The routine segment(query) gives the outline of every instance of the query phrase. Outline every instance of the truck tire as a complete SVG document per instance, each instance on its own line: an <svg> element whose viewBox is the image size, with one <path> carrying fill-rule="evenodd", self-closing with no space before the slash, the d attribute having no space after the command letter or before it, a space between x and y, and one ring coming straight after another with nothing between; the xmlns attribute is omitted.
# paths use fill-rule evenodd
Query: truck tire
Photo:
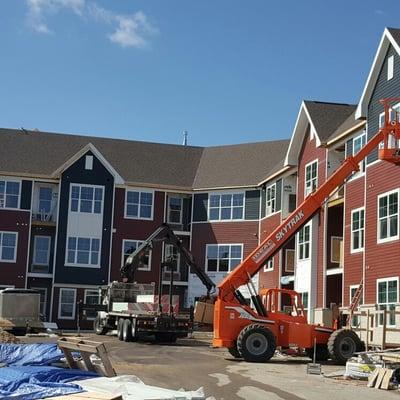
<svg viewBox="0 0 400 400"><path fill-rule="evenodd" d="M344 328L334 331L330 336L327 345L330 357L334 361L339 364L345 364L347 360L353 356L353 354L363 347L363 343L355 332L349 329Z"/></svg>
<svg viewBox="0 0 400 400"><path fill-rule="evenodd" d="M138 336L136 327L136 323L137 323L135 319L134 319L131 324L131 341L135 342L138 341Z"/></svg>
<svg viewBox="0 0 400 400"><path fill-rule="evenodd" d="M326 361L328 360L330 355L328 350L327 345L321 344L317 344L316 347L316 361ZM314 348L307 348L309 349L305 349L307 356L313 360L314 356Z"/></svg>
<svg viewBox="0 0 400 400"><path fill-rule="evenodd" d="M125 319L123 323L122 332L122 337L123 341L128 342L130 342L132 339L132 323L130 319Z"/></svg>
<svg viewBox="0 0 400 400"><path fill-rule="evenodd" d="M247 362L266 362L274 355L276 347L276 340L272 331L261 324L251 324L242 329L237 339L237 348L239 352Z"/></svg>
<svg viewBox="0 0 400 400"><path fill-rule="evenodd" d="M125 319L122 318L118 319L117 328L117 335L118 339L122 341L123 339L123 330L124 320Z"/></svg>
<svg viewBox="0 0 400 400"><path fill-rule="evenodd" d="M94 330L97 335L104 335L107 333L107 329L104 322L102 320L99 316L96 316L95 321L94 319L93 326Z"/></svg>

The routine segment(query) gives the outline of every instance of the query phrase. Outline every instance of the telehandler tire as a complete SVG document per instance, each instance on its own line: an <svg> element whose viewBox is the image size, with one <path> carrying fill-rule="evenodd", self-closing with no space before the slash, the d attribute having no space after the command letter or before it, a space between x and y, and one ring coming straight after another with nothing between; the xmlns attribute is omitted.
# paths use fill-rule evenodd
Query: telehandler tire
<svg viewBox="0 0 400 400"><path fill-rule="evenodd" d="M104 335L107 333L107 329L105 325L102 322L101 318L98 316L96 316L95 321L94 319L93 326L94 330L97 335Z"/></svg>
<svg viewBox="0 0 400 400"><path fill-rule="evenodd" d="M233 356L235 358L242 358L242 356L239 351L237 347L236 342L234 346L235 347L233 347L227 349L231 356Z"/></svg>
<svg viewBox="0 0 400 400"><path fill-rule="evenodd" d="M237 347L240 354L241 354L245 361L250 362L266 362L274 355L276 347L276 340L272 331L261 324L251 324L242 329L237 339Z"/></svg>
<svg viewBox="0 0 400 400"><path fill-rule="evenodd" d="M125 319L123 323L122 332L122 337L123 341L128 342L130 342L132 339L132 323L130 319Z"/></svg>
<svg viewBox="0 0 400 400"><path fill-rule="evenodd" d="M355 352L356 352L363 348L363 343L355 332L349 329L344 328L334 331L330 336L327 345L330 357L334 361L339 364L345 364L347 360L353 356Z"/></svg>

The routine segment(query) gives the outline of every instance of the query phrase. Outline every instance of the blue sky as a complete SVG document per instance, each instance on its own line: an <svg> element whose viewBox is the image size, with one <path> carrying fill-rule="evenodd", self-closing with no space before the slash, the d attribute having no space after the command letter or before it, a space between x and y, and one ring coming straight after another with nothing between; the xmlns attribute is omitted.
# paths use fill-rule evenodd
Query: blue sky
<svg viewBox="0 0 400 400"><path fill-rule="evenodd" d="M286 138L291 134L302 99L356 103L360 96L383 30L385 26L400 27L397 0L276 1L260 0L112 0L1 0L0 5L0 126L34 128L39 130L124 138L170 143L182 143L182 130L188 130L190 145L216 145Z"/></svg>

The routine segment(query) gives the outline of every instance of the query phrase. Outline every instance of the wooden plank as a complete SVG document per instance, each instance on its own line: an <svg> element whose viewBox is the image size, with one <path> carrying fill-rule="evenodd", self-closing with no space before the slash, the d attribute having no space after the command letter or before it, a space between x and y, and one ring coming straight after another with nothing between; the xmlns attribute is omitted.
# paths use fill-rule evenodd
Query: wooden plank
<svg viewBox="0 0 400 400"><path fill-rule="evenodd" d="M86 368L86 370L94 372L96 372L94 367L90 359L90 356L85 352L81 352L81 356L84 362L84 364Z"/></svg>
<svg viewBox="0 0 400 400"><path fill-rule="evenodd" d="M97 353L100 358L102 361L106 374L107 377L111 377L116 376L116 373L109 359L105 346L104 345L99 347Z"/></svg>
<svg viewBox="0 0 400 400"><path fill-rule="evenodd" d="M386 369L384 368L379 368L379 371L377 379L376 378L375 388L379 389L381 385L383 379L386 372Z"/></svg>
<svg viewBox="0 0 400 400"><path fill-rule="evenodd" d="M69 367L73 369L77 368L77 365L71 353L68 349L61 348L62 352L63 352L66 359L66 361Z"/></svg>
<svg viewBox="0 0 400 400"><path fill-rule="evenodd" d="M368 378L368 382L367 387L374 387L379 373L379 368L376 368Z"/></svg>
<svg viewBox="0 0 400 400"><path fill-rule="evenodd" d="M382 381L380 388L386 390L388 390L389 389L390 381L394 372L394 370L390 369L386 369L386 372Z"/></svg>

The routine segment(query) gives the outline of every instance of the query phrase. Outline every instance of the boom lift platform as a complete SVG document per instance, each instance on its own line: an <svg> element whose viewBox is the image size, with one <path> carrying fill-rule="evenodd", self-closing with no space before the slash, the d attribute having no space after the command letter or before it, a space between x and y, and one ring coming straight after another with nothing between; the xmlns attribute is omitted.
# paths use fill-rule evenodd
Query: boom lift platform
<svg viewBox="0 0 400 400"><path fill-rule="evenodd" d="M289 217L273 230L261 244L218 285L218 295L214 310L214 347L226 347L235 357L243 357L246 361L265 362L273 356L277 346L287 348L294 345L305 349L311 355L315 340L317 351L317 360L323 360L329 357L340 363L345 363L355 352L363 350L364 345L355 332L349 329L337 329L307 323L300 295L294 291L279 289L266 289L257 294L251 286L251 279L273 255L279 251L313 216L329 197L333 190L344 183L352 173L359 170L359 165L374 149L378 148L378 159L400 165L400 122L399 114L390 106L395 102L399 102L400 98L389 98L379 101L383 104L385 116L383 127L353 156L347 157L342 164L322 185L309 195L304 200ZM289 295L291 302L292 312L288 314L278 310L278 298L283 294ZM255 310L248 305L240 292L239 287L247 284L252 293L252 298Z"/></svg>

